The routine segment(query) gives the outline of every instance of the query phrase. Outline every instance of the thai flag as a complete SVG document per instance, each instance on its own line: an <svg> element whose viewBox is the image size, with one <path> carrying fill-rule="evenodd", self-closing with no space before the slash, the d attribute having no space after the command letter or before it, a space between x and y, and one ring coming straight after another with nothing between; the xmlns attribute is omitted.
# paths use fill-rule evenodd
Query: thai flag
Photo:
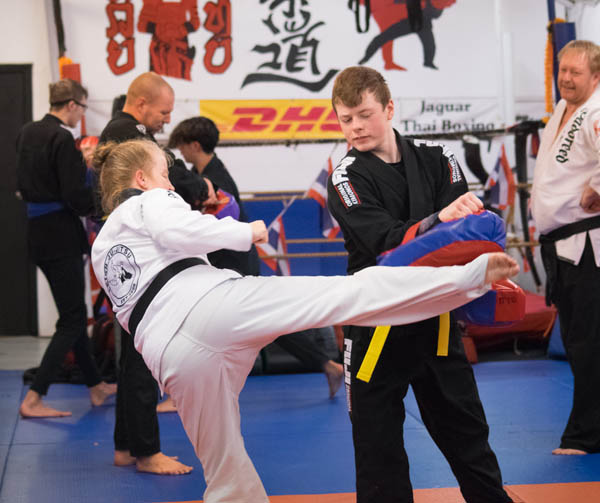
<svg viewBox="0 0 600 503"><path fill-rule="evenodd" d="M273 255L283 255L287 254L287 247L282 216L283 212L269 225L268 232L268 242L263 244L255 244L260 257L263 261L276 275L285 276L289 276L291 273L288 259L282 258L274 258Z"/></svg>
<svg viewBox="0 0 600 503"><path fill-rule="evenodd" d="M495 167L489 176L485 186L485 191L489 190L489 204L494 207L503 210L510 206L514 205L516 186L515 179L507 159L504 145L502 145L500 151Z"/></svg>
<svg viewBox="0 0 600 503"><path fill-rule="evenodd" d="M333 171L331 157L329 157L327 163L320 172L318 176L307 191L306 196L313 199L319 204L320 210L320 224L322 235L329 240L335 238L340 231L340 226L330 213L327 206L327 182L328 178Z"/></svg>

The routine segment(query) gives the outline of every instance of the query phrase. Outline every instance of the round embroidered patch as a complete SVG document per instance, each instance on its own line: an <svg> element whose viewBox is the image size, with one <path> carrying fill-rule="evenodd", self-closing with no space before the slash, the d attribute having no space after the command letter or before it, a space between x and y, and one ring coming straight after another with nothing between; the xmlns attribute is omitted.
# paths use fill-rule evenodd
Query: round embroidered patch
<svg viewBox="0 0 600 503"><path fill-rule="evenodd" d="M135 260L133 252L127 247L123 245L115 245L109 250L104 263L104 279L111 299L115 305L119 307L125 304L130 297L136 292L140 275L140 269Z"/></svg>

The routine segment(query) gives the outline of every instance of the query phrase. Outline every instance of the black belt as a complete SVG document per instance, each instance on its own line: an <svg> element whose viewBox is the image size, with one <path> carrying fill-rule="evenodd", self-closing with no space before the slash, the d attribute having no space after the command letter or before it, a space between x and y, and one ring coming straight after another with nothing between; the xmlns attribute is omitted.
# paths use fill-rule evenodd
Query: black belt
<svg viewBox="0 0 600 503"><path fill-rule="evenodd" d="M158 273L137 302L133 310L128 323L129 332L131 336L135 336L135 332L145 313L148 307L154 298L165 284L174 276L186 269L198 265L207 265L205 261L197 257L193 257L180 260L171 264Z"/></svg>
<svg viewBox="0 0 600 503"><path fill-rule="evenodd" d="M600 216L594 216L568 224L567 224L556 229L547 234L539 235L539 242L543 244L549 244L589 230L600 227Z"/></svg>
<svg viewBox="0 0 600 503"><path fill-rule="evenodd" d="M541 256L546 274L546 304L549 306L552 302L556 303L556 289L558 277L558 259L556 251L555 242L569 237L573 235L588 231L600 227L600 216L594 216L562 226L548 233L539 236L539 241L541 245Z"/></svg>

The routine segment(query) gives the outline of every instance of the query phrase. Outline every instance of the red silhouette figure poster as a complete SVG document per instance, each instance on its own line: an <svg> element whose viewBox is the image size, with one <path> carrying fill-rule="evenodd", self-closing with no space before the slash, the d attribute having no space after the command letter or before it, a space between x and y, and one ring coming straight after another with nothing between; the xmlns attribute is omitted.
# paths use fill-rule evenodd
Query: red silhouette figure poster
<svg viewBox="0 0 600 503"><path fill-rule="evenodd" d="M195 47L190 46L188 40L188 34L197 30L200 26L200 19L198 13L197 0L182 0L178 3L161 0L144 0L137 26L138 31L153 34L150 46L150 70L162 75L183 79L191 80L191 69L195 54Z"/></svg>

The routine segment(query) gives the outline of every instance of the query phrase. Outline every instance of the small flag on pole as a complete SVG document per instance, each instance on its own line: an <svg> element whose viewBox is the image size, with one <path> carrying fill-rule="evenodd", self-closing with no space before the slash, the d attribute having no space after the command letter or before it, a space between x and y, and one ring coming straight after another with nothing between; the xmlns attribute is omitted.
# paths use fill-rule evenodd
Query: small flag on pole
<svg viewBox="0 0 600 503"><path fill-rule="evenodd" d="M293 198L284 208L284 209L273 221L268 228L268 242L263 244L257 244L255 245L260 258L276 275L285 276L291 276L289 260L286 258L275 258L274 255L287 255L287 246L283 221L283 215L293 200Z"/></svg>
<svg viewBox="0 0 600 503"><path fill-rule="evenodd" d="M492 206L502 210L514 205L516 186L515 179L507 159L504 145L502 144L499 155L494 168L489 176L484 189L489 192L489 198L488 202Z"/></svg>
<svg viewBox="0 0 600 503"><path fill-rule="evenodd" d="M329 175L333 172L331 157L329 157L326 164L322 169L319 174L306 193L306 197L312 198L319 204L320 222L321 231L323 236L328 239L332 239L336 237L340 231L340 226L330 213L327 206L327 182Z"/></svg>

